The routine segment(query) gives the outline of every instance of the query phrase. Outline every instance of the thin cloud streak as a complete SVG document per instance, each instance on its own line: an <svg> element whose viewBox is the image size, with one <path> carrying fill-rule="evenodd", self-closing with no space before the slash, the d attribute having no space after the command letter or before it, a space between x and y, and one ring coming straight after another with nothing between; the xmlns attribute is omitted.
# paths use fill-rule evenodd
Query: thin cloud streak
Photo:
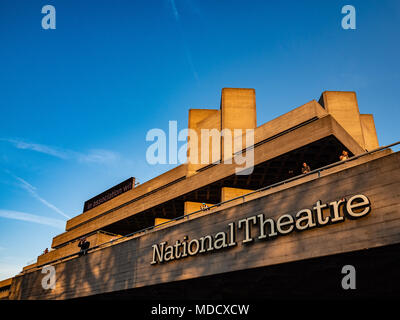
<svg viewBox="0 0 400 320"><path fill-rule="evenodd" d="M88 163L109 164L113 163L120 158L117 153L107 150L101 149L93 149L86 153L82 153L71 150L67 150L41 144L33 143L29 143L22 140L16 139L10 139L0 138L0 141L8 142L18 149L27 150L33 151L49 155L60 159L67 160L74 160L83 163Z"/></svg>
<svg viewBox="0 0 400 320"><path fill-rule="evenodd" d="M10 210L6 210L0 209L0 217L3 218L17 220L30 222L53 227L60 229L63 229L65 225L65 221L58 219L54 219L28 213L24 212Z"/></svg>
<svg viewBox="0 0 400 320"><path fill-rule="evenodd" d="M170 0L170 2L173 12L174 15L176 20L178 21L179 19L179 14L176 7L175 0Z"/></svg>
<svg viewBox="0 0 400 320"><path fill-rule="evenodd" d="M29 192L32 196L38 200L46 206L54 211L59 214L68 219L70 219L70 217L61 210L43 198L37 193L36 188L23 179L17 176L16 176L10 172L7 172L11 175L17 180L20 182L20 187Z"/></svg>
<svg viewBox="0 0 400 320"><path fill-rule="evenodd" d="M188 62L192 70L193 75L196 80L199 81L199 78L196 70L193 63L192 56L188 47L185 44L185 49Z"/></svg>
<svg viewBox="0 0 400 320"><path fill-rule="evenodd" d="M118 154L114 152L108 150L100 149L93 149L87 154L75 153L75 155L76 159L80 162L89 163L100 163L107 164L116 162L119 158Z"/></svg>
<svg viewBox="0 0 400 320"><path fill-rule="evenodd" d="M183 44L185 52L186 57L190 68L196 81L200 81L199 80L198 74L194 66L192 55L185 39L180 20L180 16L176 6L175 0L171 0L168 2L170 2L173 14L178 25Z"/></svg>
<svg viewBox="0 0 400 320"><path fill-rule="evenodd" d="M0 141L4 141L8 142L12 144L18 149L26 150L30 150L49 155L59 158L63 159L67 159L68 157L67 153L62 151L63 150L57 150L56 148L47 146L45 145L33 143L28 143L21 140L13 139L6 139L2 138Z"/></svg>

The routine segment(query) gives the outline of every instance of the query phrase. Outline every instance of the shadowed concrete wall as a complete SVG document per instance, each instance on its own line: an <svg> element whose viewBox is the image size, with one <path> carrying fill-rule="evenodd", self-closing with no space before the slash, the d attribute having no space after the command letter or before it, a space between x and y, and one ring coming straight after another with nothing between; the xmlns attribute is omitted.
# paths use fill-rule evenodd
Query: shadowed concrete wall
<svg viewBox="0 0 400 320"><path fill-rule="evenodd" d="M147 233L122 243L99 250L82 257L61 263L55 265L57 277L55 290L42 290L41 281L44 275L39 270L14 278L9 297L16 299L65 299L127 289L233 271L265 266L381 246L400 242L400 153L395 153L343 170L258 198L215 213L206 214L165 228ZM152 258L152 245L166 241L171 244L187 235L191 239L198 239L203 236L227 230L227 225L238 220L263 213L266 218L277 218L284 214L294 214L303 208L311 208L318 199L324 203L349 197L356 194L363 194L369 198L372 210L369 215L357 220L347 219L343 222L301 232L294 232L288 235L266 240L255 239L250 245L243 244L243 230L239 231L236 240L238 244L232 248L172 261L162 264L150 265Z"/></svg>

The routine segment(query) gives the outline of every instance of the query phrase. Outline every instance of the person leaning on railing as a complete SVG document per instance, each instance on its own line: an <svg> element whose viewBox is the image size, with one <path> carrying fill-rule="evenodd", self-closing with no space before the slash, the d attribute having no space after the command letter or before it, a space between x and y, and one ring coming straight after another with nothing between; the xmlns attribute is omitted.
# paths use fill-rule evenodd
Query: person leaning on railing
<svg viewBox="0 0 400 320"><path fill-rule="evenodd" d="M86 237L84 237L79 240L78 247L80 247L81 251L80 249L79 256L85 255L86 254L88 249L89 249L90 243L90 242L86 240Z"/></svg>
<svg viewBox="0 0 400 320"><path fill-rule="evenodd" d="M347 151L345 150L343 150L342 153L339 158L340 160L341 161L349 159L349 156Z"/></svg>
<svg viewBox="0 0 400 320"><path fill-rule="evenodd" d="M302 168L302 173L305 174L310 172L311 170L309 164L308 166L306 162L304 162Z"/></svg>

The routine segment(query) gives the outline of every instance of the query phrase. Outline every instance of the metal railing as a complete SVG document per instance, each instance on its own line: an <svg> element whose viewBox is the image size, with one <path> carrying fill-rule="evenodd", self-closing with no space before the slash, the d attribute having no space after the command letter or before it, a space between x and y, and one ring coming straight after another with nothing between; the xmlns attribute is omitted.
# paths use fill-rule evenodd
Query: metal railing
<svg viewBox="0 0 400 320"><path fill-rule="evenodd" d="M158 228L169 223L183 219L188 218L192 215L202 212L208 211L210 209L214 208L219 207L227 203L240 199L244 201L245 197L270 189L280 186L285 184L314 174L318 174L318 179L321 175L321 172L329 169L358 159L371 154L374 153L385 150L397 145L400 145L400 141L388 145L377 148L371 151L368 151L359 155L351 157L349 159L338 161L333 163L313 170L307 173L296 176L270 185L261 188L248 193L210 206L206 209L202 209L174 218L169 221L161 223L157 225L144 228L126 235L111 240L100 244L90 248L86 250L86 255L88 251L93 251L100 248L118 241L122 239L127 239L144 232ZM41 267L59 262L73 257L81 255L80 251L72 254L56 259L41 265L26 269L19 274L25 273L33 269L37 269Z"/></svg>

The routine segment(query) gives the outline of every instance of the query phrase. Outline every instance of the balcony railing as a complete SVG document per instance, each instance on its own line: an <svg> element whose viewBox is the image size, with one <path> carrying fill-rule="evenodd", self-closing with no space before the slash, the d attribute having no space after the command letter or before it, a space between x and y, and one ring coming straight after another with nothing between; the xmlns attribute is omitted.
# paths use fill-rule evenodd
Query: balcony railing
<svg viewBox="0 0 400 320"><path fill-rule="evenodd" d="M214 208L219 207L227 203L232 202L236 200L241 199L245 200L245 197L267 190L274 188L305 177L306 176L317 175L318 179L321 175L321 172L344 164L350 162L354 161L358 159L377 152L392 148L392 147L400 145L400 141L394 143L368 151L359 155L351 157L349 159L336 162L313 170L305 174L303 174L278 182L258 189L243 195L218 203L208 207L207 210ZM200 210L192 212L188 214L174 218L169 221L161 223L157 225L144 228L134 232L103 243L95 246L88 249L87 252L95 250L105 246L110 245L120 240L130 238L134 236L162 226L170 223L174 221L180 220L204 211L204 209L200 209ZM79 252L73 254L65 256L49 262L45 264L32 267L33 268L25 269L22 273L30 272L30 270L37 269L46 265L50 265L77 256L79 256Z"/></svg>

